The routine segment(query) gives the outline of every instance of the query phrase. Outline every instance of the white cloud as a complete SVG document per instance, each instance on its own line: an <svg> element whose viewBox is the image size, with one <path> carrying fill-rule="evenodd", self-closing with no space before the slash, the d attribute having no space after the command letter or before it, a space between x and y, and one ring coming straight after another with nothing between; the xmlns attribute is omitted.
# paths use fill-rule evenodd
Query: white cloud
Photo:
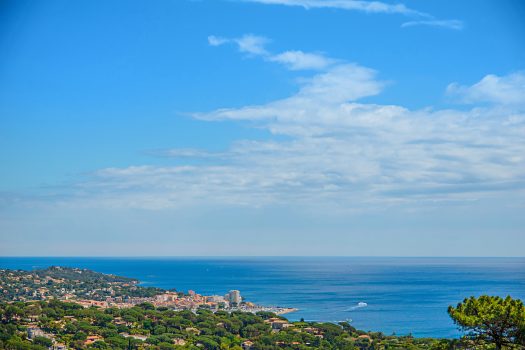
<svg viewBox="0 0 525 350"><path fill-rule="evenodd" d="M219 153L215 153L202 150L193 149L187 148L180 148L178 149L164 150L160 150L149 152L151 155L158 156L166 156L176 158L192 158L196 159L213 158L219 156Z"/></svg>
<svg viewBox="0 0 525 350"><path fill-rule="evenodd" d="M295 6L302 7L306 9L323 8L334 8L346 10L352 10L361 11L369 13L394 13L408 15L428 16L427 14L411 9L403 4L389 4L384 2L374 1L348 0L243 0L246 2L254 2L263 4L276 5Z"/></svg>
<svg viewBox="0 0 525 350"><path fill-rule="evenodd" d="M219 46L230 43L236 44L240 52L247 53L254 56L260 56L267 61L279 63L284 65L291 70L322 70L327 68L336 63L338 61L318 53L307 53L297 50L286 51L278 54L273 54L266 50L265 45L271 41L265 37L251 34L246 34L238 38L225 38L212 35L208 37L208 43L212 46Z"/></svg>
<svg viewBox="0 0 525 350"><path fill-rule="evenodd" d="M406 22L401 25L401 27L406 28L404 27L424 26L441 27L450 29L459 30L463 29L464 25L462 21L458 20L419 20L417 21L412 21Z"/></svg>
<svg viewBox="0 0 525 350"><path fill-rule="evenodd" d="M447 87L447 94L457 98L462 102L467 103L475 103L486 102L504 105L525 106L525 73L522 71L509 74L506 76L488 75L472 86L464 86L454 82Z"/></svg>
<svg viewBox="0 0 525 350"><path fill-rule="evenodd" d="M504 192L523 193L525 188L525 114L523 110L524 78L520 72L503 77L488 75L478 83L468 87L452 84L447 91L470 103L486 101L497 103L491 106L475 106L470 110L411 110L403 106L366 103L361 99L379 94L386 86L373 69L346 62L334 61L322 71L301 80L298 90L288 97L263 104L221 109L193 114L194 118L216 122L227 120L246 123L280 136L263 140L240 140L221 152L192 149L174 149L155 153L176 159L178 166L136 166L100 169L62 194L56 201L77 205L157 209L199 206L309 206L318 209L362 211L396 205L411 206L415 208L442 201L468 203ZM214 37L209 42L223 44L227 39ZM258 46L252 40L248 50Z"/></svg>
<svg viewBox="0 0 525 350"><path fill-rule="evenodd" d="M248 34L240 38L234 40L237 44L241 52L243 52L255 55L266 55L267 53L265 46L269 41L266 37L259 36Z"/></svg>
<svg viewBox="0 0 525 350"><path fill-rule="evenodd" d="M208 42L210 46L219 46L230 43L233 43L237 45L240 52L256 55L264 56L268 54L264 46L270 41L267 38L250 34L246 34L241 37L237 38L228 38L220 37L212 35L208 36Z"/></svg>
<svg viewBox="0 0 525 350"><path fill-rule="evenodd" d="M442 201L468 203L504 192L524 192L525 186L525 115L517 109L485 108L476 107L469 111L451 110L411 110L402 106L364 103L358 99L380 93L385 84L377 79L374 70L354 64L342 63L303 82L297 93L287 98L260 105L218 110L193 115L203 120L216 121L226 120L250 122L275 134L284 135L284 140L270 140L262 141L242 140L235 143L228 149L218 153L189 149L167 150L163 155L180 159L201 159L196 165L158 166L141 166L101 169L84 182L76 185L75 199L85 205L119 207L135 207L152 209L185 207L204 204L244 206L299 205L361 211L396 205L408 205L416 208Z"/></svg>
<svg viewBox="0 0 525 350"><path fill-rule="evenodd" d="M301 51L285 51L285 52L272 56L268 59L271 61L280 63L286 65L289 69L294 70L304 70L309 69L320 70L325 69L330 66L334 64L336 60L328 58L321 54L310 53L306 53Z"/></svg>
<svg viewBox="0 0 525 350"><path fill-rule="evenodd" d="M269 5L278 5L300 7L307 9L314 9L331 8L344 10L359 11L367 13L376 13L399 14L423 19L421 20L416 20L403 23L401 27L424 26L431 26L459 30L463 29L463 22L459 20L445 20L437 19L430 14L412 9L403 4L392 4L379 1L343 0L241 0L245 2L251 2Z"/></svg>
<svg viewBox="0 0 525 350"><path fill-rule="evenodd" d="M222 109L209 113L194 113L195 118L207 120L260 120L267 119L282 122L304 123L305 128L309 126L312 121L318 123L324 120L332 120L336 122L341 117L333 112L332 107L340 107L343 103L356 100L363 97L377 95L382 89L385 83L375 80L375 70L348 63L339 65L324 73L319 74L305 81L297 93L290 97L260 106L248 106L236 109Z"/></svg>
<svg viewBox="0 0 525 350"><path fill-rule="evenodd" d="M224 38L215 36L211 35L212 36L208 36L208 41L209 45L214 46L219 46L229 42L231 40Z"/></svg>

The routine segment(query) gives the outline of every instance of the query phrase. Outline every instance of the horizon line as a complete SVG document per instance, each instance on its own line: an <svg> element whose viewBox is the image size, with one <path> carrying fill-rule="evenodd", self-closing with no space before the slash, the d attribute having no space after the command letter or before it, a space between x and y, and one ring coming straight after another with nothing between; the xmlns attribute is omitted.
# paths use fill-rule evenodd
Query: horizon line
<svg viewBox="0 0 525 350"><path fill-rule="evenodd" d="M166 258L170 259L177 258L515 258L525 258L525 256L480 256L476 255L468 256L453 255L447 256L438 255L434 256L423 256L409 255L405 256L387 255L157 255L100 255L96 256L82 255L0 255L0 259L5 258L111 258L134 259L142 259L146 258L161 259Z"/></svg>

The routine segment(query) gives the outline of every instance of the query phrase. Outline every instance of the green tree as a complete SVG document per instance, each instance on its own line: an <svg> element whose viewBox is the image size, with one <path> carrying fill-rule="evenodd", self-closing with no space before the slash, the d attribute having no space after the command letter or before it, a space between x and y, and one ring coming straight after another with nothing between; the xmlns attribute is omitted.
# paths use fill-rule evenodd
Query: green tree
<svg viewBox="0 0 525 350"><path fill-rule="evenodd" d="M474 340L480 340L495 344L496 349L500 349L504 346L521 345L525 345L525 308L522 300L515 300L508 296L504 299L496 296L482 296L478 298L472 297L466 299L455 307L449 306L448 311L449 315L460 328L465 332L467 337Z"/></svg>
<svg viewBox="0 0 525 350"><path fill-rule="evenodd" d="M34 338L33 343L34 344L43 346L47 348L51 347L53 344L52 340L44 337L42 337L38 336Z"/></svg>
<svg viewBox="0 0 525 350"><path fill-rule="evenodd" d="M74 334L73 339L74 340L79 340L84 341L88 338L87 337L86 333L82 332L78 332Z"/></svg>

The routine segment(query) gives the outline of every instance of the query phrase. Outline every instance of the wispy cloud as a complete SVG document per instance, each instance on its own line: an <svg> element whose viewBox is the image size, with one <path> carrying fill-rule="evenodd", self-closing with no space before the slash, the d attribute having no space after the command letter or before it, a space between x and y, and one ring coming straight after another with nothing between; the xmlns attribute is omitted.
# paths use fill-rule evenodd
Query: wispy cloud
<svg viewBox="0 0 525 350"><path fill-rule="evenodd" d="M458 20L444 20L435 18L433 15L407 7L406 5L400 3L396 4L392 4L379 1L345 0L242 0L240 1L257 3L269 5L277 5L299 7L307 9L317 9L330 8L353 11L359 11L367 13L375 13L398 14L418 18L417 20L410 21L402 23L401 27L426 26L438 27L457 30L463 29L464 25L462 21Z"/></svg>
<svg viewBox="0 0 525 350"><path fill-rule="evenodd" d="M279 100L260 106L246 106L242 108L228 109L221 109L207 113L197 113L193 115L195 118L207 120L258 120L269 119L281 123L292 122L299 127L302 123L305 129L315 124L332 121L336 122L337 115L327 112L335 112L326 108L328 107L339 106L343 103L378 94L382 89L385 83L375 79L376 71L352 63L346 63L335 66L328 71L303 80L303 84L297 93L285 99Z"/></svg>
<svg viewBox="0 0 525 350"><path fill-rule="evenodd" d="M452 97L457 98L460 102L472 104L473 103L482 103L486 102L504 105L525 106L525 72L520 71L504 76L499 76L490 74L471 86L466 86L455 83L450 84L447 88L447 94Z"/></svg>
<svg viewBox="0 0 525 350"><path fill-rule="evenodd" d="M229 39L227 39L211 35L212 36L208 36L208 41L209 45L214 46L219 46L229 42Z"/></svg>
<svg viewBox="0 0 525 350"><path fill-rule="evenodd" d="M269 57L270 61L281 63L287 66L292 70L297 70L314 69L321 70L326 68L336 63L337 61L320 54L312 53L306 53L302 51L293 50L295 51L286 51L282 53Z"/></svg>
<svg viewBox="0 0 525 350"><path fill-rule="evenodd" d="M462 30L464 26L463 22L459 20L417 20L415 21L411 21L403 23L400 27L407 28L405 27L424 26L439 27L457 30Z"/></svg>
<svg viewBox="0 0 525 350"><path fill-rule="evenodd" d="M370 13L388 13L423 16L425 17L429 15L422 12L411 9L403 4L389 4L384 2L376 1L346 0L242 0L246 2L252 2L273 5L278 5L302 7L306 9L325 8L334 8L348 10L360 11Z"/></svg>
<svg viewBox="0 0 525 350"><path fill-rule="evenodd" d="M227 38L215 36L212 35L208 37L208 43L212 46L218 46L229 43L235 43L238 47L240 52L246 53L254 55L260 55L264 56L268 54L264 46L270 41L267 38L250 34L246 34L239 38Z"/></svg>
<svg viewBox="0 0 525 350"><path fill-rule="evenodd" d="M284 65L291 70L324 70L338 61L327 57L320 53L307 53L297 50L286 51L278 54L273 54L268 51L265 46L271 41L268 38L251 34L246 34L238 38L225 38L212 35L208 37L208 43L212 46L220 46L226 44L236 44L240 52L247 53L254 56L259 56L268 61L279 63Z"/></svg>

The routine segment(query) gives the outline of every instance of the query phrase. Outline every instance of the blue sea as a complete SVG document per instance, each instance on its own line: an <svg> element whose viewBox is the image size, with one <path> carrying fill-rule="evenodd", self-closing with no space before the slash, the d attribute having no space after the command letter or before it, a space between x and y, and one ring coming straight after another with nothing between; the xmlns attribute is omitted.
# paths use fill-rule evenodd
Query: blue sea
<svg viewBox="0 0 525 350"><path fill-rule="evenodd" d="M232 289L239 289L245 299L259 304L299 308L298 312L287 314L288 319L296 320L329 321L333 322L347 320L358 329L380 331L389 334L412 334L419 337L457 337L459 333L447 314L447 306L456 304L466 297L484 294L508 296L525 300L525 258L407 258L321 257L191 258L10 258L1 257L0 268L21 269L35 269L55 265L88 268L96 271L137 278L145 285L186 291L190 289L202 294L223 294Z"/></svg>

